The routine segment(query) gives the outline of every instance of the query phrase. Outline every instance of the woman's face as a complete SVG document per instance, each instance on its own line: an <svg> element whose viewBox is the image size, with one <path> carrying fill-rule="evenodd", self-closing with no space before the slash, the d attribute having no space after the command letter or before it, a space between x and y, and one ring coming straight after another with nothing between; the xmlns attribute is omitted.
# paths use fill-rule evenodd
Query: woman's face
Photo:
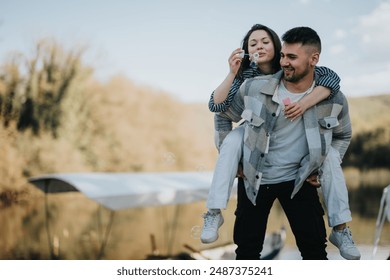
<svg viewBox="0 0 390 280"><path fill-rule="evenodd" d="M250 55L250 59L252 60L253 54L256 53L260 56L259 57L257 61L257 65L267 64L271 64L272 60L273 59L275 54L274 45L272 40L266 31L262 30L254 30L249 37L248 44L248 51Z"/></svg>

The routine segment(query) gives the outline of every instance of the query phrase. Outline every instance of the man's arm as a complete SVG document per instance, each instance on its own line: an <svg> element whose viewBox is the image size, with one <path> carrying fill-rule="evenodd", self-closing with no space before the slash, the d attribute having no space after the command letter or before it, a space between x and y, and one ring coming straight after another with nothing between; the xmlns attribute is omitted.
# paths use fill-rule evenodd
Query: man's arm
<svg viewBox="0 0 390 280"><path fill-rule="evenodd" d="M339 151L340 156L341 160L344 156L347 150L351 140L352 136L352 128L349 113L349 109L347 100L344 95L343 96L340 91L339 95L342 95L343 102L342 104L343 106L341 111L338 116L339 126L335 127L333 131L332 146Z"/></svg>
<svg viewBox="0 0 390 280"><path fill-rule="evenodd" d="M232 121L229 119L224 117L217 113L214 117L214 123L215 131L214 138L215 144L218 150L227 135L232 129Z"/></svg>

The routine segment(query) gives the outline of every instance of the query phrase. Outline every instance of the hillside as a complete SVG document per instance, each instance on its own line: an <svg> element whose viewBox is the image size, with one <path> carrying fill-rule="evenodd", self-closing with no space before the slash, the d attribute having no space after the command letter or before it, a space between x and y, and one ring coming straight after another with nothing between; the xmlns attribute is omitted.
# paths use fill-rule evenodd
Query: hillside
<svg viewBox="0 0 390 280"><path fill-rule="evenodd" d="M353 127L353 131L354 135L364 132L373 130L381 127L386 129L390 129L390 116L389 112L390 106L390 94L385 95L381 95L365 97L352 98L348 98L350 114Z"/></svg>

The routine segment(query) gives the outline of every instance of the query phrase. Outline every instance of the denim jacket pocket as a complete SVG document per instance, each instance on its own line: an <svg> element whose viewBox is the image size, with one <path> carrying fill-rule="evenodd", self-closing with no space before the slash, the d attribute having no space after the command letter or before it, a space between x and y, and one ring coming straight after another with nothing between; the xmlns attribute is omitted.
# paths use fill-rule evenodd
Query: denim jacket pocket
<svg viewBox="0 0 390 280"><path fill-rule="evenodd" d="M257 127L261 126L264 122L264 119L263 119L254 113L253 112L253 111L249 109L245 109L242 114L242 118L246 120L248 124L249 125L253 127Z"/></svg>
<svg viewBox="0 0 390 280"><path fill-rule="evenodd" d="M257 142L261 128L262 124L264 123L264 119L261 118L257 115L251 110L249 109L245 109L241 116L244 120L245 118L246 124L244 138L244 143L247 148L251 151L253 151L256 147Z"/></svg>
<svg viewBox="0 0 390 280"><path fill-rule="evenodd" d="M318 123L319 121L320 126L326 129L331 129L339 125L339 121L338 121L337 117L324 117L323 119L319 119Z"/></svg>
<svg viewBox="0 0 390 280"><path fill-rule="evenodd" d="M329 149L331 146L332 141L333 129L339 125L339 121L338 121L337 117L333 117L329 116L318 120L318 121L320 128L320 136L322 139L321 143L322 141L321 147L322 145L321 151L321 155L324 156L328 153Z"/></svg>

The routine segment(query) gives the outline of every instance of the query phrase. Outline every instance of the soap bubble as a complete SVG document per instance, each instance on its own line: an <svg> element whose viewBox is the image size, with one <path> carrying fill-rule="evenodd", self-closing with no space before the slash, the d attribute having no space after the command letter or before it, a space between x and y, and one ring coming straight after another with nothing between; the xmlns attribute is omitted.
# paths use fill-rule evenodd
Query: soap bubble
<svg viewBox="0 0 390 280"><path fill-rule="evenodd" d="M194 239L199 239L202 231L202 227L198 225L194 226L191 229L191 237Z"/></svg>

